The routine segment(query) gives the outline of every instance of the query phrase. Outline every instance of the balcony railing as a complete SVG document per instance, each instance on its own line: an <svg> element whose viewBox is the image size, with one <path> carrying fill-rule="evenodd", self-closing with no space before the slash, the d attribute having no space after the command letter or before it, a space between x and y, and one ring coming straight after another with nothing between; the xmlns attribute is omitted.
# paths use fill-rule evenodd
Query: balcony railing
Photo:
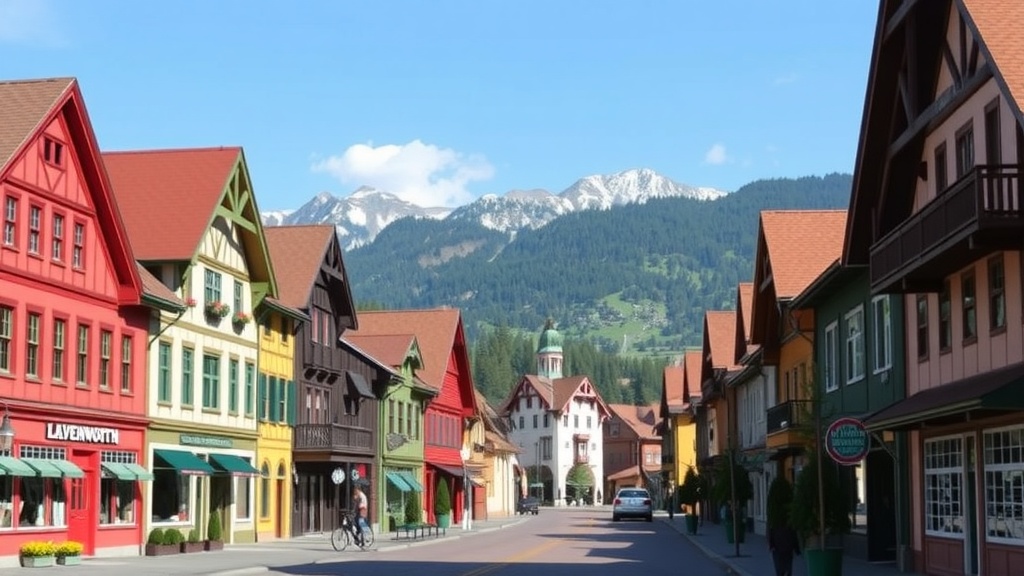
<svg viewBox="0 0 1024 576"><path fill-rule="evenodd" d="M766 415L767 429L767 434L771 434L793 428L802 423L811 408L808 400L795 400L785 402L769 408Z"/></svg>
<svg viewBox="0 0 1024 576"><path fill-rule="evenodd" d="M1020 235L1024 230L1024 199L1022 195L1020 167L1015 165L979 165L954 183L920 210L872 245L870 252L870 269L871 287L874 292L906 292L935 290L943 278L975 260L1001 249L1020 249Z"/></svg>
<svg viewBox="0 0 1024 576"><path fill-rule="evenodd" d="M373 450L373 439L370 430L332 424L302 424L295 427L294 436L294 449L299 450L343 450L348 449Z"/></svg>

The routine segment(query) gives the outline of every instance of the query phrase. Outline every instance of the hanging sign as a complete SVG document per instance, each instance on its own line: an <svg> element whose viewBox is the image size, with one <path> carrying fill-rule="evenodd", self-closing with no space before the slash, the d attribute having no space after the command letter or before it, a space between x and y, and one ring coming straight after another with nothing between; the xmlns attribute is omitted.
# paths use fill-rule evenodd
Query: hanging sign
<svg viewBox="0 0 1024 576"><path fill-rule="evenodd" d="M333 471L331 475L332 480L334 484L339 485L343 483L346 477L345 472L341 467L336 467Z"/></svg>
<svg viewBox="0 0 1024 576"><path fill-rule="evenodd" d="M825 447L828 454L834 461L842 465L850 466L855 465L862 461L868 452L870 444L870 438L862 422L856 418L842 417L831 423L825 433Z"/></svg>

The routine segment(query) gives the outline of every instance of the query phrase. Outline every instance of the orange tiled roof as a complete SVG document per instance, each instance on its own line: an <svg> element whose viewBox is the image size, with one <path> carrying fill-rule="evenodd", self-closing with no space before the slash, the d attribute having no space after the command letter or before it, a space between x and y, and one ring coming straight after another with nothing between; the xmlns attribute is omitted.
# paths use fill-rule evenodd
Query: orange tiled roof
<svg viewBox="0 0 1024 576"><path fill-rule="evenodd" d="M415 346L415 336L411 334L377 335L363 335L347 329L342 336L342 339L384 364L391 367L398 368L402 367L410 350Z"/></svg>
<svg viewBox="0 0 1024 576"><path fill-rule="evenodd" d="M1024 38L1019 31L1024 19L1024 3L1019 0L962 0L967 10L969 20L973 23L981 38L982 43L987 50L994 65L996 75L1002 77L1011 98L1019 104L1024 103Z"/></svg>
<svg viewBox="0 0 1024 576"><path fill-rule="evenodd" d="M685 373L683 365L679 364L674 364L665 367L663 373L663 396L667 407L671 413L674 408L679 409L683 408L685 401Z"/></svg>
<svg viewBox="0 0 1024 576"><path fill-rule="evenodd" d="M628 426L632 429L637 436L642 439L657 439L658 437L654 432L654 427L656 423L656 417L658 405L654 404L645 406L639 406L624 404L609 404L608 406L611 411Z"/></svg>
<svg viewBox="0 0 1024 576"><path fill-rule="evenodd" d="M743 339L744 342L749 342L750 338L751 319L753 298L753 283L740 283L738 286L739 309L741 313L741 318L744 330Z"/></svg>
<svg viewBox="0 0 1024 576"><path fill-rule="evenodd" d="M429 387L439 390L442 388L458 330L461 322L461 312L456 308L437 308L436 309L389 311L364 311L359 313L359 329L344 332L346 338L351 334L362 336L386 336L398 334L414 334L423 358L423 365L416 373Z"/></svg>
<svg viewBox="0 0 1024 576"><path fill-rule="evenodd" d="M2 174L8 163L16 156L18 152L38 130L49 116L55 106L76 83L73 77L0 82L0 156L0 174Z"/></svg>
<svg viewBox="0 0 1024 576"><path fill-rule="evenodd" d="M687 397L700 397L701 392L702 351L691 350L684 353L684 369L685 377L684 384Z"/></svg>
<svg viewBox="0 0 1024 576"><path fill-rule="evenodd" d="M137 259L141 261L174 261L191 260L210 221L241 153L240 147L112 152L103 152L103 159Z"/></svg>
<svg viewBox="0 0 1024 576"><path fill-rule="evenodd" d="M736 311L707 311L705 315L708 338L713 367L731 370L737 367L735 363L736 353Z"/></svg>
<svg viewBox="0 0 1024 576"><path fill-rule="evenodd" d="M265 227L264 232L278 285L278 300L287 306L299 309L307 307L309 296L335 230L333 225L305 225L295 226Z"/></svg>
<svg viewBox="0 0 1024 576"><path fill-rule="evenodd" d="M847 210L787 210L779 211L767 210L761 212L761 230L768 250L776 299L792 299L802 292L830 265L841 257L845 235Z"/></svg>

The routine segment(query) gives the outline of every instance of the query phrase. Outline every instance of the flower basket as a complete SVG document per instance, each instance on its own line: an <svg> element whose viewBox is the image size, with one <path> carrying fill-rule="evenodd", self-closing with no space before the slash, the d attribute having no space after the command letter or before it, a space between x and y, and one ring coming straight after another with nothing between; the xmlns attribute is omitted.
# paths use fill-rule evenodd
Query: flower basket
<svg viewBox="0 0 1024 576"><path fill-rule="evenodd" d="M22 545L19 552L22 567L38 567L55 566L57 547L52 542L46 541L29 541Z"/></svg>
<svg viewBox="0 0 1024 576"><path fill-rule="evenodd" d="M231 314L231 307L225 303L218 301L210 301L206 303L204 310L207 315L212 318L224 318Z"/></svg>
<svg viewBox="0 0 1024 576"><path fill-rule="evenodd" d="M252 316L242 311L237 311L232 317L232 323L237 326L243 326L247 324L252 321Z"/></svg>
<svg viewBox="0 0 1024 576"><path fill-rule="evenodd" d="M197 300L193 297L189 297L185 299L185 305L189 308L194 308L197 304Z"/></svg>

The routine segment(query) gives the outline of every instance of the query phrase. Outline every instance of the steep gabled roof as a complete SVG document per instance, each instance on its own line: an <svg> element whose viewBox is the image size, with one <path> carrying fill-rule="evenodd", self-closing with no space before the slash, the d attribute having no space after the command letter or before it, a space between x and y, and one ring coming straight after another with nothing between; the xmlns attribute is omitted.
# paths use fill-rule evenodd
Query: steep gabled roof
<svg viewBox="0 0 1024 576"><path fill-rule="evenodd" d="M685 412L685 372L682 363L677 363L665 367L663 371L663 376L661 400L659 408L659 417L666 418L671 414Z"/></svg>
<svg viewBox="0 0 1024 576"><path fill-rule="evenodd" d="M975 33L981 40L981 49L985 52L986 59L995 65L994 73L1011 99L1019 122L1024 122L1020 107L1021 100L1024 96L1024 39L1020 32L1020 27L1024 20L1024 3L1014 0L961 0L966 10L966 21L973 26Z"/></svg>
<svg viewBox="0 0 1024 576"><path fill-rule="evenodd" d="M644 406L639 406L624 404L609 404L608 406L612 413L633 430L637 437L641 439L654 440L658 438L654 431L658 406L655 404Z"/></svg>
<svg viewBox="0 0 1024 576"><path fill-rule="evenodd" d="M361 336L387 336L399 334L414 334L419 345L423 358L423 365L416 373L428 385L438 390L442 388L449 361L461 323L461 312L456 308L437 308L421 310L379 311L364 311L359 313L359 329L353 332Z"/></svg>
<svg viewBox="0 0 1024 576"><path fill-rule="evenodd" d="M111 184L104 169L98 145L77 80L73 78L50 78L44 79L0 82L0 181L5 179L15 160L23 156L42 130L62 113L67 124L67 132L79 161L81 176L91 195L99 234L112 262L112 271L118 282L118 301L122 304L138 304L142 300L143 288L122 213L114 199Z"/></svg>
<svg viewBox="0 0 1024 576"><path fill-rule="evenodd" d="M776 297L782 301L796 297L842 254L847 214L847 210L790 210L786 211L762 211L761 216L761 228L770 261L771 280L774 284Z"/></svg>
<svg viewBox="0 0 1024 576"><path fill-rule="evenodd" d="M137 264L137 269L142 285L144 297L152 302L168 309L180 311L185 309L186 304L172 291L164 284L141 265Z"/></svg>
<svg viewBox="0 0 1024 576"><path fill-rule="evenodd" d="M309 297L331 241L336 241L334 225L304 225L300 226L264 227L268 248L278 281L278 300L290 307L301 309L307 307Z"/></svg>
<svg viewBox="0 0 1024 576"><path fill-rule="evenodd" d="M400 370L408 359L412 358L414 365L418 367L421 361L418 345L415 336L410 334L378 335L362 335L355 331L347 331L341 336L341 341L357 348L387 366Z"/></svg>
<svg viewBox="0 0 1024 576"><path fill-rule="evenodd" d="M738 364L741 358L757 346L748 346L750 339L751 313L753 301L753 283L739 283L737 291L737 309L739 312L736 316L737 321L736 336L736 363Z"/></svg>
<svg viewBox="0 0 1024 576"><path fill-rule="evenodd" d="M697 350L692 350L684 353L684 391L688 403L694 397L699 398L701 394L702 351Z"/></svg>
<svg viewBox="0 0 1024 576"><path fill-rule="evenodd" d="M735 360L736 356L735 352L736 348L735 336L736 326L736 311L707 311L705 315L705 328L708 335L709 349L705 352L711 356L711 367L718 369L731 370L737 367Z"/></svg>

